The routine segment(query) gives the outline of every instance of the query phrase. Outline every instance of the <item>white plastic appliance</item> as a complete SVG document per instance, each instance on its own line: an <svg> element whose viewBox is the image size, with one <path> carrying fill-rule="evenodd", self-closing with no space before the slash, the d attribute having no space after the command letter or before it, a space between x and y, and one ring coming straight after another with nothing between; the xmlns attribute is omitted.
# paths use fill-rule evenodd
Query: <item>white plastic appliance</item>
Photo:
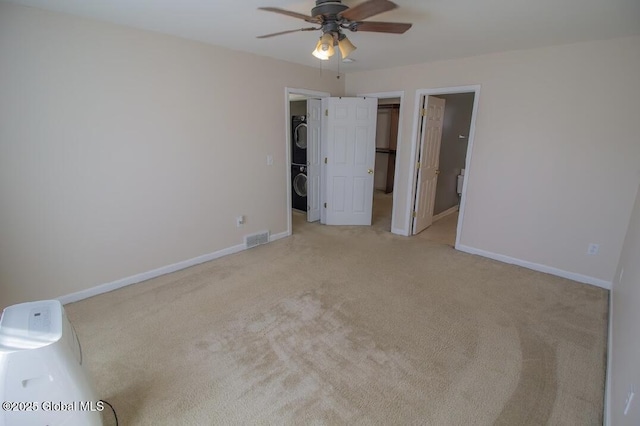
<svg viewBox="0 0 640 426"><path fill-rule="evenodd" d="M67 318L63 307L57 299L13 305L5 309L0 320L0 401L3 405L0 415L0 425L98 426L102 424L101 410L105 407L98 400L82 365L82 351L76 333Z"/></svg>

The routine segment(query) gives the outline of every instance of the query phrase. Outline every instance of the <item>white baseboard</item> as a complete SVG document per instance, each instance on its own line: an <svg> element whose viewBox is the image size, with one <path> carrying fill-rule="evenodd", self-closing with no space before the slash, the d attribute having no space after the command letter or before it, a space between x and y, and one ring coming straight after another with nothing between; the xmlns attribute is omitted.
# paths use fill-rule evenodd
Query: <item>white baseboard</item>
<svg viewBox="0 0 640 426"><path fill-rule="evenodd" d="M434 222L445 217L458 211L459 207L460 206L456 205L438 214L433 216L433 222Z"/></svg>
<svg viewBox="0 0 640 426"><path fill-rule="evenodd" d="M77 292L62 296L57 298L62 304L67 304L108 292L133 284L141 282L193 266L245 250L246 250L245 244L240 244L234 246L219 250L215 252L203 255L152 270L127 277L108 283L103 284ZM286 231L281 233L270 235L269 241L272 242L288 236Z"/></svg>
<svg viewBox="0 0 640 426"><path fill-rule="evenodd" d="M507 256L475 248L460 244L458 244L455 248L460 251L485 257L506 263L513 264L537 271L542 272L583 283L589 284L609 290L612 288L612 283L601 279L567 271L557 268Z"/></svg>
<svg viewBox="0 0 640 426"><path fill-rule="evenodd" d="M272 242L286 237L290 236L290 233L286 231L279 233L270 235L269 242Z"/></svg>

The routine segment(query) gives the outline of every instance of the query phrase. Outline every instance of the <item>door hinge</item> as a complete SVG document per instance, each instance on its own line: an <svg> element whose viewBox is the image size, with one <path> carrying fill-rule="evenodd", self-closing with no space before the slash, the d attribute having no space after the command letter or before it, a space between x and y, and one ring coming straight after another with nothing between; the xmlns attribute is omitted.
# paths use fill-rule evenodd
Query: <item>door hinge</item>
<svg viewBox="0 0 640 426"><path fill-rule="evenodd" d="M420 115L424 117L425 116L427 115L427 110L424 108L423 107L420 111Z"/></svg>
<svg viewBox="0 0 640 426"><path fill-rule="evenodd" d="M324 163L327 164L328 164L328 160L326 156L324 159Z"/></svg>
<svg viewBox="0 0 640 426"><path fill-rule="evenodd" d="M417 162L416 165L416 169L420 169L421 165L421 162Z"/></svg>
<svg viewBox="0 0 640 426"><path fill-rule="evenodd" d="M328 116L328 109L325 109L325 116Z"/></svg>
<svg viewBox="0 0 640 426"><path fill-rule="evenodd" d="M412 213L412 217L415 218L417 217L417 213L415 211Z"/></svg>
<svg viewBox="0 0 640 426"><path fill-rule="evenodd" d="M324 208L327 208L327 204L325 201L324 206Z"/></svg>

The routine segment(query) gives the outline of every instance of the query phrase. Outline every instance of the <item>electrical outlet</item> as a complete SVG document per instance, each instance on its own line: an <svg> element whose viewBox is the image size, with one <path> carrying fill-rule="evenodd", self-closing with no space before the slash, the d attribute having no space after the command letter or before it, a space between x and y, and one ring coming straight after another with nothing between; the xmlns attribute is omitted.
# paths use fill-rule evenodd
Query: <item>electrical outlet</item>
<svg viewBox="0 0 640 426"><path fill-rule="evenodd" d="M238 216L237 215L236 222L237 227L241 227L245 222L245 217L242 215Z"/></svg>
<svg viewBox="0 0 640 426"><path fill-rule="evenodd" d="M628 393L625 403L623 414L626 416L630 410L631 404L634 398L635 393L635 389L633 385L631 385L631 387Z"/></svg>
<svg viewBox="0 0 640 426"><path fill-rule="evenodd" d="M273 156L271 155L267 155L267 164L268 166L272 166L273 164Z"/></svg>
<svg viewBox="0 0 640 426"><path fill-rule="evenodd" d="M595 255L598 253L599 249L599 244L591 243L588 245L587 254L590 255Z"/></svg>

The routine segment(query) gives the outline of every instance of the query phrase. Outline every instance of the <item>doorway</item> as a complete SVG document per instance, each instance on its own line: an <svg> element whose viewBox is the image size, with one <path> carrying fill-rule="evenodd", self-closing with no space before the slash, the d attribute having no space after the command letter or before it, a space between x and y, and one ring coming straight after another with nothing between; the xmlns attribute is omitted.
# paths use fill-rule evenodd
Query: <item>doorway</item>
<svg viewBox="0 0 640 426"><path fill-rule="evenodd" d="M302 89L285 88L285 100L286 138L285 148L286 152L287 212L287 236L292 234L295 222L301 223L304 219L300 210L293 208L292 199L293 184L292 179L294 175L293 166L292 142L294 137L291 130L292 115L299 115L303 107L302 101L307 101L307 115L314 116L310 111L317 100L330 97L329 93ZM391 99L396 104L398 112L397 122L402 121L402 99L405 92L386 92L377 94L359 95L357 97L380 100ZM374 175L373 158L375 152L372 137L371 142L371 163L368 173ZM391 185L395 188L396 177L395 160L391 161L392 167ZM360 197L353 198L359 200L369 197L370 201L373 197L373 178L370 191ZM391 217L386 231L394 232L390 225L392 221L394 209L392 208L390 213L387 208L385 213ZM400 130L397 124L397 139L400 140ZM369 204L369 218L372 219L371 204ZM307 138L307 144L312 138L311 130ZM377 104L373 103L373 114L375 114ZM308 128L312 126L309 119L307 120ZM370 134L375 135L375 125ZM350 98L341 97L343 102Z"/></svg>
<svg viewBox="0 0 640 426"><path fill-rule="evenodd" d="M384 231L391 232L391 220L393 205L393 188L395 180L395 168L397 148L399 121L400 97L378 99L376 134L376 145L374 183L373 212L372 225Z"/></svg>
<svg viewBox="0 0 640 426"><path fill-rule="evenodd" d="M306 131L307 127L307 108L309 99L320 99L331 95L326 92L321 92L305 89L285 88L285 158L287 198L286 210L287 214L287 235L292 235L295 222L307 222L307 211L303 208L305 201L309 196L310 185L308 185L307 172L308 165L300 163L301 157L305 152L308 142ZM297 141L296 157L295 159L293 146ZM301 120L302 115L306 118Z"/></svg>
<svg viewBox="0 0 640 426"><path fill-rule="evenodd" d="M375 164L373 210L372 225L379 230L386 232L401 233L393 228L394 219L396 208L396 191L398 184L397 162L399 157L398 144L402 135L402 123L404 100L404 91L393 91L361 94L356 96L373 97L378 98L378 112L376 130L376 153Z"/></svg>
<svg viewBox="0 0 640 426"><path fill-rule="evenodd" d="M469 167L472 150L480 86L463 86L450 88L419 90L416 94L416 110L411 163L411 195L408 207L408 235L418 234L425 228L423 237L458 246L463 222L467 183L470 173Z"/></svg>

